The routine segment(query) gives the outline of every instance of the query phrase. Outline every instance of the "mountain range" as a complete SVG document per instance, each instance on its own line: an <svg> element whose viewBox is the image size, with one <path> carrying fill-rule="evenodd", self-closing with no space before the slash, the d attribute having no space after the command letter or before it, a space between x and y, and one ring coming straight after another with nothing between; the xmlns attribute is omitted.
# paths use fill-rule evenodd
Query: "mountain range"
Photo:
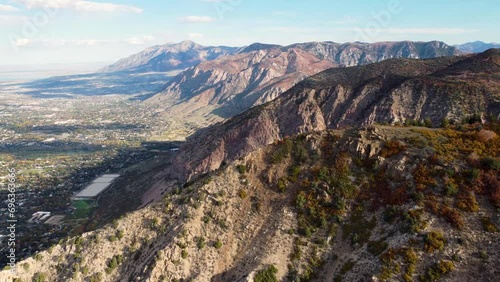
<svg viewBox="0 0 500 282"><path fill-rule="evenodd" d="M489 49L496 48L500 48L500 44L496 43L487 43L480 41L474 41L476 42L471 42L459 45L455 45L456 48L462 52L467 53L478 53L483 52Z"/></svg>
<svg viewBox="0 0 500 282"><path fill-rule="evenodd" d="M139 53L123 59L98 71L107 73L112 72L178 72L190 67L197 65L202 62L216 59L221 56L235 53L240 48L222 46L216 47L205 47L191 41L185 41L178 43L172 43L159 46L153 46Z"/></svg>
<svg viewBox="0 0 500 282"><path fill-rule="evenodd" d="M360 66L329 68L298 83L274 99L200 131L189 138L172 159L164 160L165 165L151 169L151 162L137 167L136 173L122 176L120 181L128 187L114 187L107 192L122 195L132 189L144 194L142 207L122 215L100 228L65 240L19 263L18 272L0 271L0 280L29 281L253 281L495 281L499 274L500 223L497 215L500 204L500 124L500 50L492 49L482 53L426 59L397 58ZM334 64L295 47L285 51L255 45L253 50L238 55L249 64L249 57L263 56L259 63L274 71L273 54L291 66L294 54Z"/></svg>
<svg viewBox="0 0 500 282"><path fill-rule="evenodd" d="M224 163L230 162L253 151L289 136L302 133L350 127L369 126L375 124L403 124L409 120L422 121L427 118L434 126L439 126L444 119L459 121L471 115L480 113L486 116L500 117L500 50L493 49L477 55L448 57L427 60L393 59L365 66L345 68L333 68L306 79L271 102L251 109L227 121L202 130L190 137L179 155L171 173L183 181L217 169Z"/></svg>
<svg viewBox="0 0 500 282"><path fill-rule="evenodd" d="M302 80L312 75L333 67L341 67L356 66L374 63L393 58L402 58L423 59L447 56L452 56L460 54L458 50L441 42L386 42L370 44L364 43L349 43L341 44L330 42L316 42L295 44L288 46L270 45L257 43L237 50L235 54L222 56L211 61L207 61L182 72L167 83L165 90L150 98L147 102L158 107L158 112L165 115L182 116L186 118L194 118L199 122L206 120L221 120L235 115L245 110L272 100ZM201 115L203 119L197 119Z"/></svg>

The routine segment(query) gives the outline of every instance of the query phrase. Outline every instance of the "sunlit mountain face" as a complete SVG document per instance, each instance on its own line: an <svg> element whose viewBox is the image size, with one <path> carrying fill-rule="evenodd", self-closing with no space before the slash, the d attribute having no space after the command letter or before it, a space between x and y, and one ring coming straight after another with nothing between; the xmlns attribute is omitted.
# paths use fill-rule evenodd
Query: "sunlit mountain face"
<svg viewBox="0 0 500 282"><path fill-rule="evenodd" d="M492 0L474 1L261 1L196 0L182 1L81 1L13 0L0 4L0 121L0 282L221 281L263 282L288 281L499 281L500 217L500 64L498 3Z"/></svg>

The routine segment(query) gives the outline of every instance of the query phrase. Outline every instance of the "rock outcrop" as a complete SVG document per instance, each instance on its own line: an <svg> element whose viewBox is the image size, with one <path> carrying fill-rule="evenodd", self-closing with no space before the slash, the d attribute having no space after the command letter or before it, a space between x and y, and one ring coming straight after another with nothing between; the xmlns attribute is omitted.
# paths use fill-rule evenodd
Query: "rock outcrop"
<svg viewBox="0 0 500 282"><path fill-rule="evenodd" d="M349 43L341 44L330 42L316 42L296 44L284 47L279 45L255 44L237 50L235 54L204 62L183 72L169 82L165 90L149 99L148 103L158 106L158 112L165 115L194 119L204 125L211 124L206 120L215 120L219 121L236 115L254 106L271 101L304 79L327 69L335 67L358 66L378 62L392 58L405 58L422 59L456 55L460 53L456 49L441 42L385 42L372 44L364 43ZM201 115L205 119L198 119Z"/></svg>
<svg viewBox="0 0 500 282"><path fill-rule="evenodd" d="M212 126L190 137L178 156L178 164L172 174L183 180L217 169L220 165L288 136L308 132L359 126L367 126L377 123L395 124L413 120L419 121L428 120L435 126L439 126L444 118L458 121L474 114L496 117L500 115L500 50L493 49L479 55L460 57L451 57L428 60L395 59L360 67L333 69L327 70L300 83L271 102L254 108L223 123Z"/></svg>

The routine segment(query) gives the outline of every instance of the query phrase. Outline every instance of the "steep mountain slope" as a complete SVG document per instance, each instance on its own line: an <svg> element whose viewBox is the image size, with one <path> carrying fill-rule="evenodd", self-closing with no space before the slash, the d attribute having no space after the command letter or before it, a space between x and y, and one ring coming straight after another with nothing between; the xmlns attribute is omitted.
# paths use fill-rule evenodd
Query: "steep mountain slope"
<svg viewBox="0 0 500 282"><path fill-rule="evenodd" d="M18 264L15 275L7 270L0 273L1 282L16 278L26 281L214 281L256 281L496 281L499 275L500 220L496 209L500 208L500 159L490 157L500 155L500 138L491 129L500 129L498 124L485 124L480 132L476 125L466 126L460 131L452 129L443 130L378 126L366 130L324 131L294 136L243 157L236 162L224 166L196 182L166 190L159 201L143 209L131 213L101 229L71 238Z"/></svg>
<svg viewBox="0 0 500 282"><path fill-rule="evenodd" d="M500 48L500 44L494 43L487 43L480 41L474 41L476 42L471 42L459 45L455 45L456 48L462 52L467 53L480 53L493 48Z"/></svg>
<svg viewBox="0 0 500 282"><path fill-rule="evenodd" d="M15 274L6 269L0 273L0 280L31 281L264 281L264 276L274 281L494 281L499 277L500 219L498 213L500 206L500 127L497 117L500 113L500 50L490 50L482 54L426 60L395 59L365 66L327 70L304 81L271 102L254 108L227 121L204 130L189 139L169 168L155 170L144 208L130 213L101 229L71 238L16 265ZM373 123L394 123L425 118L428 126L452 119L460 122L442 129L417 127L381 126ZM477 116L464 123L461 118L479 113L490 120L484 123ZM342 127L367 125L365 129ZM190 176L195 180L183 183Z"/></svg>
<svg viewBox="0 0 500 282"><path fill-rule="evenodd" d="M197 65L202 62L212 60L224 55L232 54L238 50L237 48L223 46L213 47L208 47L202 46L191 41L182 41L184 42L151 47L142 52L120 60L114 64L104 68L99 72L120 72L124 71L131 72L179 72L187 68Z"/></svg>
<svg viewBox="0 0 500 282"><path fill-rule="evenodd" d="M362 43L353 43L339 44L331 42L314 42L290 45L286 47L256 43L238 50L236 55L222 57L213 61L206 62L185 71L168 83L164 91L151 98L148 102L159 106L159 112L164 112L169 115L184 117L188 119L194 118L201 123L207 120L218 120L236 115L249 108L272 100L302 80L311 75L335 66L357 66L377 62L391 58L428 58L457 55L458 50L441 42L385 42L372 44Z"/></svg>
<svg viewBox="0 0 500 282"><path fill-rule="evenodd" d="M221 164L232 161L250 152L279 140L286 136L307 132L353 126L366 126L378 123L403 123L413 120L420 121L427 119L434 125L439 125L444 118L459 121L468 116L479 113L497 118L500 114L500 50L493 49L479 55L462 57L450 57L427 60L394 59L367 66L327 70L302 82L270 103L252 109L222 124L218 124L201 131L189 138L178 158L177 166L170 173L182 180L217 169Z"/></svg>
<svg viewBox="0 0 500 282"><path fill-rule="evenodd" d="M321 60L300 49L289 49L284 51L280 48L273 47L261 49L224 57L214 61L205 62L180 74L167 84L167 89L149 99L149 103L159 105L163 111L163 105L172 105L166 109L168 114L179 115L200 111L204 116L215 110L217 114L227 117L237 114L247 109L274 99L279 95L307 77L335 66L331 61Z"/></svg>

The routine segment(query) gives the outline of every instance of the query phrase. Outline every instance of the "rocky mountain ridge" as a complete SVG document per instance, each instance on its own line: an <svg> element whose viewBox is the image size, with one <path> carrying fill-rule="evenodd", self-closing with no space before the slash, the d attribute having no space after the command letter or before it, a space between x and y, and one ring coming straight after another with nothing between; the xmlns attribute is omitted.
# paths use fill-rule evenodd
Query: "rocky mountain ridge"
<svg viewBox="0 0 500 282"><path fill-rule="evenodd" d="M500 206L499 160L488 156L500 154L500 138L492 129L499 126L485 124L481 131L471 124L461 131L451 128L441 130L404 127L377 126L364 130L327 130L292 136L244 156L195 181L166 189L158 201L114 221L103 228L64 240L60 244L19 263L15 275L8 270L0 271L0 279L19 281L202 281L245 281L249 282L278 281L492 281L498 276L499 219L496 211Z"/></svg>
<svg viewBox="0 0 500 282"><path fill-rule="evenodd" d="M341 44L330 42L316 42L296 44L288 46L261 44L256 43L237 51L237 54L224 56L215 60L202 63L181 73L167 84L166 89L149 99L148 103L158 106L158 111L168 115L181 116L188 118L196 118L202 116L201 122L208 120L222 120L240 113L252 107L271 101L290 88L307 77L333 67L340 67L364 65L381 61L391 58L408 58L421 59L445 56L453 56L459 54L458 50L441 42L384 42L371 44L365 43L349 43Z"/></svg>
<svg viewBox="0 0 500 282"><path fill-rule="evenodd" d="M189 139L180 153L175 169L169 173L182 181L217 169L224 163L230 162L250 152L288 136L302 133L356 126L368 126L378 123L396 124L427 119L429 123L436 126L440 125L443 119L458 121L474 114L480 114L497 118L500 114L500 50L494 48L484 53L472 56L452 57L424 60L394 59L366 66L327 70L300 83L273 101L245 112L225 122L200 131Z"/></svg>
<svg viewBox="0 0 500 282"><path fill-rule="evenodd" d="M209 46L203 46L191 41L187 40L179 43L173 43L151 47L139 53L120 60L117 62L98 71L107 73L112 72L134 72L138 73L149 72L179 72L187 68L197 65L202 62L209 60L213 60L221 56L235 53L239 48L234 47L220 46L215 47Z"/></svg>

